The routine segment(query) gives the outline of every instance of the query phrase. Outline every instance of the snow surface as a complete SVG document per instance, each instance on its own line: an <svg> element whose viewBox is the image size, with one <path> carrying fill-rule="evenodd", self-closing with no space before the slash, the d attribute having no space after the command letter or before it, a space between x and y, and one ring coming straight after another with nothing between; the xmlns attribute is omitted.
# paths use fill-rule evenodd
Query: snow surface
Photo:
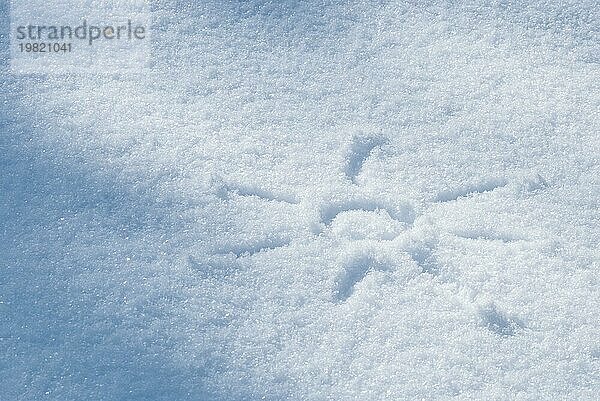
<svg viewBox="0 0 600 401"><path fill-rule="evenodd" d="M153 70L147 74L19 75L9 74L7 36L2 36L0 128L0 400L403 400L415 399L500 400L596 400L600 391L600 10L598 1L407 1L335 0L277 1L153 0ZM3 1L0 20L3 32L10 21Z"/></svg>

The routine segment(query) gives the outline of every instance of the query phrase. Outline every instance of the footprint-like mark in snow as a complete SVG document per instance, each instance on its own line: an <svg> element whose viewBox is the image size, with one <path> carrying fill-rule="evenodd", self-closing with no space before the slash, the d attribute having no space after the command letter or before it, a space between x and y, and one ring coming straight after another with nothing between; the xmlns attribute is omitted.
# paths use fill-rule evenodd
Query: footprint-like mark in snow
<svg viewBox="0 0 600 401"><path fill-rule="evenodd" d="M388 213L390 217L404 223L411 224L414 222L415 216L414 209L409 203L405 203L398 206L397 207L380 201L367 199L357 199L349 199L344 201L329 203L321 208L321 221L328 227L336 217L341 213L354 210L372 212L379 210L384 210Z"/></svg>
<svg viewBox="0 0 600 401"><path fill-rule="evenodd" d="M428 246L424 245L410 250L408 252L411 257L419 267L423 273L427 273L437 277L440 274L441 268L436 259L434 252L434 246Z"/></svg>
<svg viewBox="0 0 600 401"><path fill-rule="evenodd" d="M514 336L518 330L524 327L522 322L516 318L507 316L507 315L497 309L495 305L491 304L479 309L478 313L485 327L492 332L501 336Z"/></svg>
<svg viewBox="0 0 600 401"><path fill-rule="evenodd" d="M389 266L384 263L376 260L370 255L361 255L345 264L344 269L337 279L336 282L335 301L339 303L346 301L353 293L356 285L367 276L370 271L378 270L381 271L389 270Z"/></svg>
<svg viewBox="0 0 600 401"><path fill-rule="evenodd" d="M241 243L230 246L224 246L217 250L217 255L222 255L233 254L236 258L252 256L260 252L272 250L289 245L292 240L279 238L267 238L247 243Z"/></svg>
<svg viewBox="0 0 600 401"><path fill-rule="evenodd" d="M354 183L356 183L356 178L360 172L365 162L373 150L377 147L383 146L388 143L388 139L384 137L376 136L359 137L355 135L346 156L345 175Z"/></svg>
<svg viewBox="0 0 600 401"><path fill-rule="evenodd" d="M464 186L464 187L456 189L443 191L438 194L434 200L436 202L440 203L454 201L460 198L467 197L471 195L479 194L492 191L507 185L508 181L504 179L491 179L477 184Z"/></svg>

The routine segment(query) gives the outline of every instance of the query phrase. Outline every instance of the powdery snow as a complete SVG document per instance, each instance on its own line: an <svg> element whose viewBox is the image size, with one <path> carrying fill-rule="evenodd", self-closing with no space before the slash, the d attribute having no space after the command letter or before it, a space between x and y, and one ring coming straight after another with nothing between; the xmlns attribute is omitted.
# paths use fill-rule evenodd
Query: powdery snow
<svg viewBox="0 0 600 401"><path fill-rule="evenodd" d="M0 400L399 400L404 399L595 400L600 389L600 67L600 9L595 1L471 2L357 1L153 1L153 71L143 74L13 75L3 69L0 114ZM8 14L3 10L1 27L8 27Z"/></svg>

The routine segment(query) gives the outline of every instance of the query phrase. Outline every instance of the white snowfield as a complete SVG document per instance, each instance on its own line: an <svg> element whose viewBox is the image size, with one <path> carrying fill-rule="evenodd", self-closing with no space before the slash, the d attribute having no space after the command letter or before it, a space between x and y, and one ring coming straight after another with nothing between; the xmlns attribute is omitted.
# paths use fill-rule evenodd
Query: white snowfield
<svg viewBox="0 0 600 401"><path fill-rule="evenodd" d="M598 400L600 389L600 12L598 1L479 1L319 0L291 1L158 0L152 2L153 71L145 74L17 75L2 71L0 120L0 400L307 400ZM9 23L3 8L2 31Z"/></svg>

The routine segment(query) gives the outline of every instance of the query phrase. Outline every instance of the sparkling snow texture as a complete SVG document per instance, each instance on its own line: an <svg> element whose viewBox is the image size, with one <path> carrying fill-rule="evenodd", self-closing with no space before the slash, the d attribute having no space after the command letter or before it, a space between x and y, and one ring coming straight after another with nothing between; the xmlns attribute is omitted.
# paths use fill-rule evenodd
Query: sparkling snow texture
<svg viewBox="0 0 600 401"><path fill-rule="evenodd" d="M0 400L409 400L416 399L499 400L596 400L600 391L600 13L597 1L406 1L336 0L276 1L158 0L152 2L152 72L146 74L14 75L7 72L7 37L3 35L0 120ZM2 30L9 24L6 5L2 3Z"/></svg>

